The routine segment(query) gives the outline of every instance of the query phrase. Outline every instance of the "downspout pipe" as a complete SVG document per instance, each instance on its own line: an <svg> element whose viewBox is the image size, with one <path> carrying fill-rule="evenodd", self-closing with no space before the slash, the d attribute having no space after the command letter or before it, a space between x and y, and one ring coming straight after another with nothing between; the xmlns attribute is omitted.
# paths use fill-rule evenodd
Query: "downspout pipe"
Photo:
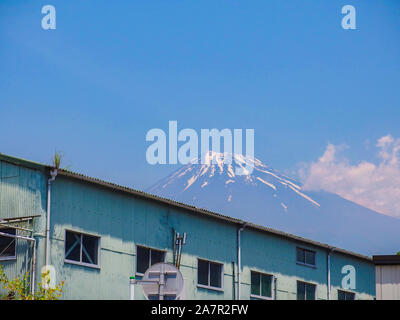
<svg viewBox="0 0 400 320"><path fill-rule="evenodd" d="M327 292L328 300L331 300L331 279L330 272L331 258L331 254L335 249L336 248L332 247L328 249L327 258Z"/></svg>
<svg viewBox="0 0 400 320"><path fill-rule="evenodd" d="M50 172L51 178L48 179L47 198L47 208L46 229L46 245L45 262L45 266L48 266L50 261L50 229L51 203L51 184L55 179L58 173L58 169L51 169Z"/></svg>
<svg viewBox="0 0 400 320"><path fill-rule="evenodd" d="M36 263L37 265L36 258L36 241L37 240L33 239L33 251L32 266L32 270L31 285L31 289L32 297L34 297L35 291L36 273Z"/></svg>
<svg viewBox="0 0 400 320"><path fill-rule="evenodd" d="M241 298L241 233L244 229L246 227L247 223L244 223L238 230L237 234L238 248L238 293L237 300L240 300Z"/></svg>

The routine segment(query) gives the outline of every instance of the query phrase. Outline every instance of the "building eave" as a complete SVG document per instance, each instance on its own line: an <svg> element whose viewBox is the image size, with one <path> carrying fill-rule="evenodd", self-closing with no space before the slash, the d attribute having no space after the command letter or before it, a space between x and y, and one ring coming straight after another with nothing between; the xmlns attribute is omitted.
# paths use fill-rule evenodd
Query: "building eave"
<svg viewBox="0 0 400 320"><path fill-rule="evenodd" d="M375 265L400 265L400 255L374 255L372 258L373 261Z"/></svg>
<svg viewBox="0 0 400 320"><path fill-rule="evenodd" d="M16 165L18 165L29 168L38 170L43 171L49 166L39 163L28 160L23 159L15 157L10 156L2 153L0 153L0 160L2 161Z"/></svg>
<svg viewBox="0 0 400 320"><path fill-rule="evenodd" d="M233 224L240 227L246 224L246 228L261 232L265 232L276 236L292 240L303 244L334 251L345 255L352 256L356 258L364 260L371 263L373 258L363 255L315 241L291 234L280 231L274 229L224 215L218 213L179 202L134 189L123 186L67 170L63 169L58 171L59 175L82 181L100 186L117 191L129 194L144 199L165 204L172 207L185 210L197 214ZM45 171L49 171L52 167L48 165L14 157L0 153L0 160L38 170Z"/></svg>

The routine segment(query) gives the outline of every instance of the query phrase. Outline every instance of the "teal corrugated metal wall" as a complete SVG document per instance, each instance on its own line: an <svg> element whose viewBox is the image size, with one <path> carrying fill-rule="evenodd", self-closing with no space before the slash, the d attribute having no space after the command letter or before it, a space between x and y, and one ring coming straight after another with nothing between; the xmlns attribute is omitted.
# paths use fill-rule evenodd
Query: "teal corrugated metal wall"
<svg viewBox="0 0 400 320"><path fill-rule="evenodd" d="M19 218L33 216L39 216L30 221L19 222L18 226L35 230L38 243L37 247L38 249L37 270L40 270L43 264L42 254L44 242L38 234L45 232L46 193L46 177L44 170L40 170L26 167L4 161L0 161L0 219ZM0 260L0 264L4 266L6 274L10 279L23 274L31 270L32 254L32 244L25 240L17 239L16 260ZM36 274L40 277L40 271ZM21 230L17 233L21 235ZM28 235L24 232L22 235Z"/></svg>
<svg viewBox="0 0 400 320"><path fill-rule="evenodd" d="M60 176L54 184L52 200L52 263L56 266L58 279L66 281L65 299L129 299L128 278L136 273L136 244L167 250L167 262L172 262L173 230L187 233L187 243L183 248L181 268L185 281L185 299L233 299L238 274L233 275L233 261L237 273L237 229L235 225L180 210L101 187ZM300 280L317 284L317 299L327 299L327 252L319 248L304 246L316 251L317 263L315 268L303 266L296 264L296 248L299 244L291 240L252 230L245 230L242 234L242 263L243 264L241 299L250 299L250 270L273 274L277 279L277 299L296 299L296 281ZM64 239L65 229L73 230L101 236L101 268L97 269L64 263ZM344 264L353 264L358 271L357 298L370 299L375 295L375 276L373 264L339 254L332 254L332 285L337 286L342 276L340 270ZM223 291L210 290L197 287L197 258L216 261L224 264ZM140 287L136 287L136 295L139 299L143 297ZM337 291L335 286L332 291Z"/></svg>
<svg viewBox="0 0 400 320"><path fill-rule="evenodd" d="M45 178L43 172L15 165L4 161L0 161L0 218L13 218L40 215L45 211L46 191L46 187Z"/></svg>
<svg viewBox="0 0 400 320"><path fill-rule="evenodd" d="M173 230L187 233L187 243L183 248L181 270L185 280L185 299L234 299L237 289L237 226L193 213L96 185L59 175L53 183L52 194L51 243L51 262L56 270L56 282L65 281L64 299L129 299L129 277L136 274L136 245L142 245L167 251L167 262L172 262ZM276 299L296 299L296 281L300 280L317 284L317 299L327 299L327 251L318 247L302 246L316 251L316 267L312 268L296 264L296 246L301 245L293 240L258 231L245 229L242 233L242 282L241 299L250 299L250 270L273 274L276 278ZM0 161L0 218L21 217L40 214L34 221L35 237L38 241L37 248L37 278L40 279L40 271L44 261L45 243L44 239L46 210L46 184L47 176L45 171ZM336 299L343 275L341 271L344 265L352 265L356 268L357 284L357 299L372 299L375 294L375 275L373 263L350 256L333 252L331 260L332 299ZM100 268L93 268L65 263L64 258L65 229L101 236ZM215 261L223 264L223 290L217 291L197 287L197 258ZM23 273L29 265L31 256L25 241L19 239L17 261L0 262L6 269L10 277ZM136 286L136 298L144 299L140 286Z"/></svg>

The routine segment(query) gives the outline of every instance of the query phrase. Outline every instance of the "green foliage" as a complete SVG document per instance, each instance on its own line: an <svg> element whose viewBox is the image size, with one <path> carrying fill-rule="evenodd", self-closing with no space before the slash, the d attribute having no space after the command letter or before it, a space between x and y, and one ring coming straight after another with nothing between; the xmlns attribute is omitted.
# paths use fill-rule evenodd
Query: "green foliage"
<svg viewBox="0 0 400 320"><path fill-rule="evenodd" d="M53 167L56 169L60 169L60 168L62 157L61 153L57 152L56 151L53 157Z"/></svg>
<svg viewBox="0 0 400 320"><path fill-rule="evenodd" d="M59 299L62 295L63 290L64 282L61 282L53 288L49 288L50 278L48 277L49 271L41 274L41 281L38 285L38 290L32 295L30 288L30 276L27 271L23 276L19 276L11 280L9 280L5 274L4 270L2 265L0 265L0 283L4 289L9 293L2 297L0 295L0 299L13 300L55 300Z"/></svg>
<svg viewBox="0 0 400 320"><path fill-rule="evenodd" d="M63 166L61 169L61 164L63 163L64 155L62 152L56 151L53 156L52 162L51 166L55 169L59 170L60 169L67 170L71 170L71 167L72 166L63 164Z"/></svg>
<svg viewBox="0 0 400 320"><path fill-rule="evenodd" d="M400 255L400 251L396 253L398 254L396 255Z"/></svg>

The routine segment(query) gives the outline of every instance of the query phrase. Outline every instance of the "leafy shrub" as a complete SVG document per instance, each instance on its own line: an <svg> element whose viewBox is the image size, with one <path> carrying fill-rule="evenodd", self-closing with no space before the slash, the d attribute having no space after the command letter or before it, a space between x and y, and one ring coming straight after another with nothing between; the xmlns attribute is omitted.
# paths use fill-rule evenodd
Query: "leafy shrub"
<svg viewBox="0 0 400 320"><path fill-rule="evenodd" d="M57 300L62 296L64 281L61 282L53 288L49 288L50 279L48 275L50 271L41 274L41 281L38 285L37 289L33 296L30 287L30 276L28 271L23 276L18 276L10 281L5 273L2 265L0 265L0 284L4 289L8 291L8 294L4 295L0 299L11 300Z"/></svg>

